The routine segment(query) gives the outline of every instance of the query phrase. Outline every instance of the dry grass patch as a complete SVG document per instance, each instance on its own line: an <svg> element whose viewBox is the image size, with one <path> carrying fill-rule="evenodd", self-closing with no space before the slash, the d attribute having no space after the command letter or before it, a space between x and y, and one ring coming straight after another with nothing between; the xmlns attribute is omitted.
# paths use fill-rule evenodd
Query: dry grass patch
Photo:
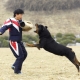
<svg viewBox="0 0 80 80"><path fill-rule="evenodd" d="M18 75L14 74L13 69L12 71L11 66L15 59L12 53L9 48L0 48L0 55L1 53L0 60L0 80L80 80L80 76L77 71L74 65L70 62L69 61L69 60L64 57L53 55L53 54L46 51L42 49L40 51L35 48L26 48L28 53L28 57L27 58L23 64L22 74ZM72 47L74 51L75 51L77 56L80 62L80 47L75 46L73 47Z"/></svg>

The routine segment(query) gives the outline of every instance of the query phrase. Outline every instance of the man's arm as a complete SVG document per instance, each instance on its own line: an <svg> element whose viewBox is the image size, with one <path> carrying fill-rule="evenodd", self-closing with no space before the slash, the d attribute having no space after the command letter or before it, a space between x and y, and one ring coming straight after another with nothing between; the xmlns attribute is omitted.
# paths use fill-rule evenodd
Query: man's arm
<svg viewBox="0 0 80 80"><path fill-rule="evenodd" d="M8 29L12 26L12 24L10 20L11 19L7 19L0 29L0 35L1 35Z"/></svg>
<svg viewBox="0 0 80 80"><path fill-rule="evenodd" d="M1 27L0 30L0 35L2 35L6 30L10 28L11 25L7 26L5 25Z"/></svg>

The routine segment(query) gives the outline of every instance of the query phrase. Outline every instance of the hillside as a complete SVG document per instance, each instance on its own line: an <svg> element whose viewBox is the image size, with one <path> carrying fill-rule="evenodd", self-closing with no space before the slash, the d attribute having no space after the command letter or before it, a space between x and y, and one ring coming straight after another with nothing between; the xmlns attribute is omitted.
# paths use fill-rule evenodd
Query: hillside
<svg viewBox="0 0 80 80"><path fill-rule="evenodd" d="M80 7L80 0L8 0L8 4L7 2L6 7L8 10L13 10L17 8L15 7L23 8L21 9L32 11L48 11L61 10L70 10L75 9ZM12 3L13 3L13 4L12 5Z"/></svg>
<svg viewBox="0 0 80 80"><path fill-rule="evenodd" d="M23 18L25 20L33 21L32 22L33 24L38 23L43 24L48 26L48 28L52 34L55 34L59 32L64 33L69 33L80 34L80 11L79 7L76 7L76 9L68 10L70 9L66 10L62 10L48 11L47 12L43 11L33 11L25 10L25 14ZM8 18L12 17L13 16L12 12L13 12L13 8L12 11L9 11L8 8L7 10L5 4L7 4L7 0L3 0L5 1L1 1L0 4L1 8L0 19L0 25L2 25L4 21ZM27 33L32 34L32 31L34 30L29 31L31 32L25 33L23 34L29 34ZM45 1L49 1L47 0L42 0ZM67 1L69 0L65 0L63 1ZM72 0L72 1L76 1L75 0ZM7 33L6 31L5 36ZM17 0L18 2L20 1L18 0ZM23 1L25 4L24 0ZM80 0L76 0L77 1L78 1ZM13 0L9 0L11 1ZM41 0L37 0L39 1ZM62 0L58 0L60 1ZM18 6L17 8L19 8ZM15 0L14 1L15 3ZM34 2L35 4L35 1ZM12 6L12 3L11 4Z"/></svg>

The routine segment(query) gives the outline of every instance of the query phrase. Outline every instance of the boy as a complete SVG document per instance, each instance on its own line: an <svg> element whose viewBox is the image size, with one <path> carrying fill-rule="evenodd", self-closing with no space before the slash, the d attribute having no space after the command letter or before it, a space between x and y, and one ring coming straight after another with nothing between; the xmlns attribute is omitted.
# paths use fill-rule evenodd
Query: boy
<svg viewBox="0 0 80 80"><path fill-rule="evenodd" d="M22 21L22 17L24 13L25 12L21 9L16 9L14 12L14 17L12 18L7 19L3 25L0 30L0 34L2 35L8 28L9 30L9 46L13 54L16 58L16 60L12 66L12 68L14 71L14 73L19 74L21 73L22 65L27 56L27 53L22 41L22 31L25 31L21 28L20 24Z"/></svg>

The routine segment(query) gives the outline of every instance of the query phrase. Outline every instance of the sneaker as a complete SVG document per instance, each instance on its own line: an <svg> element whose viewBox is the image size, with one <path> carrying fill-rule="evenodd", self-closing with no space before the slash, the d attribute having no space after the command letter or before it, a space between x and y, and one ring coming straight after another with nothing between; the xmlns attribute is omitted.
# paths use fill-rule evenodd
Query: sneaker
<svg viewBox="0 0 80 80"><path fill-rule="evenodd" d="M14 70L15 68L15 66L10 67Z"/></svg>
<svg viewBox="0 0 80 80"><path fill-rule="evenodd" d="M16 71L13 72L16 74L21 74L21 71L16 72Z"/></svg>

